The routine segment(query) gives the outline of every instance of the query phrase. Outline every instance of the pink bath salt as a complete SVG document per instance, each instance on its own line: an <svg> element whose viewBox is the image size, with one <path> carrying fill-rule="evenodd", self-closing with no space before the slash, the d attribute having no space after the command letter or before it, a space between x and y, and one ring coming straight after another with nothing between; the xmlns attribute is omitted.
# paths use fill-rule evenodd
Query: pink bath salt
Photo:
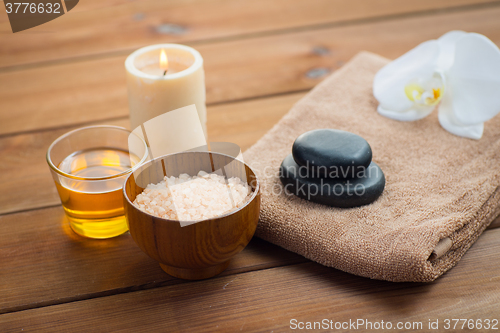
<svg viewBox="0 0 500 333"><path fill-rule="evenodd" d="M149 184L141 194L137 195L134 204L140 209L152 215L164 218L185 221L195 221L207 219L222 215L245 204L251 192L251 188L248 184L237 177L227 179L223 176L215 173L208 173L200 171L197 176L190 177L188 174L182 174L177 177L165 177L159 184Z"/></svg>

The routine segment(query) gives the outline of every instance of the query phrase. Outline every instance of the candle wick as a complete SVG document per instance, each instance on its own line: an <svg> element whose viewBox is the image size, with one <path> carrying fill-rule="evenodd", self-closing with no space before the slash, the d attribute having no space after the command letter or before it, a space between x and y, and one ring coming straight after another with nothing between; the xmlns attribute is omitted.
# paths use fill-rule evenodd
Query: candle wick
<svg viewBox="0 0 500 333"><path fill-rule="evenodd" d="M163 76L165 76L167 72L167 70L165 70L163 74Z"/></svg>

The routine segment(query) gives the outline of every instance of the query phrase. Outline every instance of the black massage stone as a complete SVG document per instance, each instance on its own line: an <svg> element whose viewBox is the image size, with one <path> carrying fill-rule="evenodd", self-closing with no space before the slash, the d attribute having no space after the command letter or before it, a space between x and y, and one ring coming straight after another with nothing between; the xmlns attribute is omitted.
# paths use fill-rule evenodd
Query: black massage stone
<svg viewBox="0 0 500 333"><path fill-rule="evenodd" d="M292 148L293 157L297 164L311 169L311 178L321 177L332 178L355 178L357 173L364 170L370 165L372 158L372 151L370 146L366 140L355 134L344 131L332 129L317 129L305 133L299 136L295 141Z"/></svg>
<svg viewBox="0 0 500 333"><path fill-rule="evenodd" d="M285 194L293 194L303 199L330 206L345 208L355 207L364 205L374 202L382 193L385 186L385 177L379 166L372 161L364 171L364 174L359 173L357 178L348 179L344 178L316 178L308 177L306 168L297 164L290 153L283 161L280 168L280 179L284 187Z"/></svg>

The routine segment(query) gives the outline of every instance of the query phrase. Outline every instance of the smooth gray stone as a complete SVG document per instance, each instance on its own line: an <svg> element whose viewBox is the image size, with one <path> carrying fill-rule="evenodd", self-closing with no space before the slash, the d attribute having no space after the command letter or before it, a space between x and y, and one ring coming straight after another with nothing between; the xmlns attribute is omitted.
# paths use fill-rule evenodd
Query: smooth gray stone
<svg viewBox="0 0 500 333"><path fill-rule="evenodd" d="M283 161L280 167L280 179L284 187L285 194L293 194L303 199L322 204L337 207L347 208L365 205L374 202L383 192L385 185L385 178L384 174L378 165L373 162L365 170L363 174L357 174L358 178L348 179L307 178L305 175L307 168L298 165L290 153Z"/></svg>
<svg viewBox="0 0 500 333"><path fill-rule="evenodd" d="M292 151L293 157L297 164L305 166L311 170L311 178L321 177L336 178L355 178L352 173L356 174L369 166L372 159L372 151L370 146L366 140L355 134L344 131L332 129L318 129L301 134L295 141L292 147Z"/></svg>

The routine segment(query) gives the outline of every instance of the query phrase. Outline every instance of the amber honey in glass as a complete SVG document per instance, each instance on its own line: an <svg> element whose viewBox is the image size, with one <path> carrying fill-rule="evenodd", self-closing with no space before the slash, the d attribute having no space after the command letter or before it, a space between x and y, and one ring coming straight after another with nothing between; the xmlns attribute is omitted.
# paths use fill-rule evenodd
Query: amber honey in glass
<svg viewBox="0 0 500 333"><path fill-rule="evenodd" d="M147 149L139 137L128 137L131 133L122 128L96 126L77 130L84 133L75 133L78 137L70 142L64 136L55 141L49 150L47 158L52 169L55 182L63 207L70 222L71 228L80 235L92 238L109 238L122 234L128 230L126 220L124 215L122 187L125 179L135 166L139 165L146 156ZM130 139L138 141L131 146L136 148L137 155L129 151L127 146ZM70 150L77 148L84 148L72 152L62 158L63 152L61 148L66 146ZM50 162L56 162L52 160L59 160L54 169ZM60 142L66 140L66 144Z"/></svg>

